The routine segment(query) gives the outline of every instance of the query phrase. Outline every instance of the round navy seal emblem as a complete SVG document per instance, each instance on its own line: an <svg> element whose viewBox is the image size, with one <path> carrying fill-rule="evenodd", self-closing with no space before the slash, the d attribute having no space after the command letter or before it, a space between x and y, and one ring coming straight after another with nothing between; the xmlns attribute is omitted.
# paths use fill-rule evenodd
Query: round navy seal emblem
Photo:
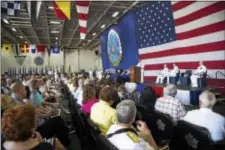
<svg viewBox="0 0 225 150"><path fill-rule="evenodd" d="M114 30L110 30L109 34L108 35L107 47L107 51L108 57L113 66L117 67L120 63L122 56L122 49L120 39L118 33Z"/></svg>

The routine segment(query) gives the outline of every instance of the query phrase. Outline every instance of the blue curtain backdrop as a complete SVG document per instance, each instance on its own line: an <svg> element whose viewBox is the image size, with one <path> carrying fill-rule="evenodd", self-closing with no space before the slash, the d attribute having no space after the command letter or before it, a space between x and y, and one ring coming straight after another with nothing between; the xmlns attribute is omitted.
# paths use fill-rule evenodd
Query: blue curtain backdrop
<svg viewBox="0 0 225 150"><path fill-rule="evenodd" d="M101 42L102 58L102 63L103 69L114 68L115 68L112 64L111 63L108 57L107 50L107 42L108 34L111 29L114 29L118 34L120 38L122 49L122 58L119 65L116 68L126 69L127 69L131 68L129 67L135 65L138 63L138 49L136 41L136 26L135 15L133 11L129 12L117 23L119 24L114 25L107 30L101 34L100 38Z"/></svg>

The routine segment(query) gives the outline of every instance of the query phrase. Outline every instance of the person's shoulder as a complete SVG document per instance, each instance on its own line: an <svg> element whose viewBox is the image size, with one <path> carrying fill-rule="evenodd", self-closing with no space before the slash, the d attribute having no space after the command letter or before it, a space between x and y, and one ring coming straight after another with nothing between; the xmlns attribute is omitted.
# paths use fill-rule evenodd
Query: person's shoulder
<svg viewBox="0 0 225 150"><path fill-rule="evenodd" d="M39 144L38 145L31 149L29 150L54 150L55 149L52 145L48 143L43 142Z"/></svg>
<svg viewBox="0 0 225 150"><path fill-rule="evenodd" d="M214 117L213 118L224 122L225 124L225 117L215 112L212 112L212 113Z"/></svg>

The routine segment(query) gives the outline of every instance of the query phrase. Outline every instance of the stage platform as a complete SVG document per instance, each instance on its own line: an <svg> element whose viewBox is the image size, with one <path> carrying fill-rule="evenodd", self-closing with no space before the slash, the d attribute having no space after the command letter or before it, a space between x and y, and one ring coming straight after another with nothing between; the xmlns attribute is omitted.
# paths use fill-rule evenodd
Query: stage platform
<svg viewBox="0 0 225 150"><path fill-rule="evenodd" d="M177 90L177 95L176 97L185 105L198 105L199 101L199 96L204 90L208 90L213 92L215 89L216 88L212 87L209 86L205 88L196 88L188 86L177 85L178 91ZM166 84L156 84L152 82L153 83L145 83L145 85L151 86L154 90L156 93L157 97L160 97L164 95L164 89L166 86Z"/></svg>

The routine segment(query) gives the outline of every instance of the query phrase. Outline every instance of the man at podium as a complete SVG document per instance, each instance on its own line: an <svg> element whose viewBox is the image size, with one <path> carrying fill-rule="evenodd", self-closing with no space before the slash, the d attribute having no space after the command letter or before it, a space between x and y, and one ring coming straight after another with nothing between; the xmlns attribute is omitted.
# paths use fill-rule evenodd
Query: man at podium
<svg viewBox="0 0 225 150"><path fill-rule="evenodd" d="M144 81L144 68L145 66L142 60L139 60L139 64L138 62L137 67L140 67L141 69L141 83L145 82Z"/></svg>

